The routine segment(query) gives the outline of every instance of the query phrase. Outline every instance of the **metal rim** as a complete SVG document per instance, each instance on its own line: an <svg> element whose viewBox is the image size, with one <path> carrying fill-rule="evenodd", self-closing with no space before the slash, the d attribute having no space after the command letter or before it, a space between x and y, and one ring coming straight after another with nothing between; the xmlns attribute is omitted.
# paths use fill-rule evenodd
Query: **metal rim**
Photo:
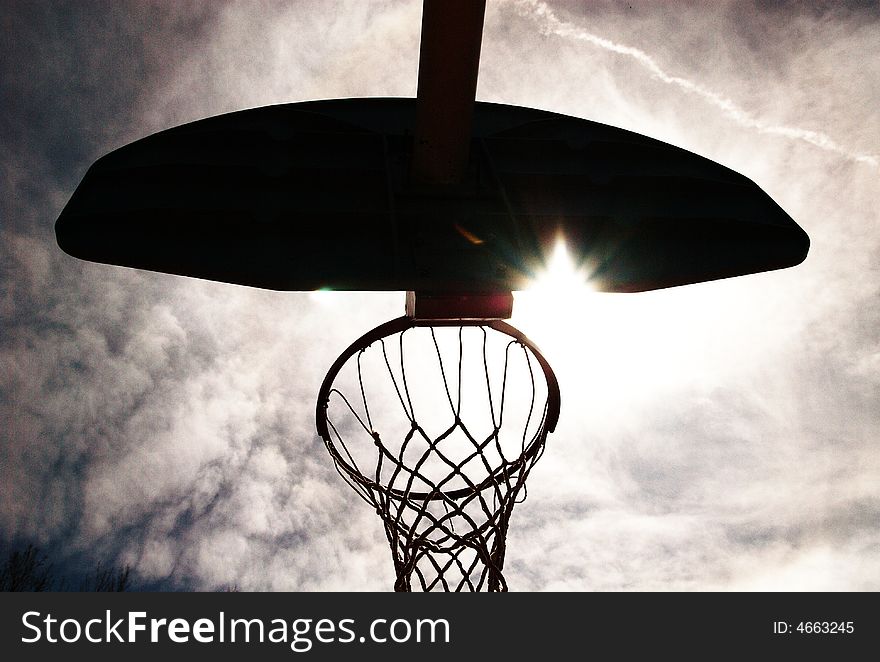
<svg viewBox="0 0 880 662"><path fill-rule="evenodd" d="M365 333L342 352L329 369L319 390L316 406L316 425L317 431L334 460L353 479L367 488L380 490L392 497L399 499L432 500L447 498L456 499L481 491L492 484L495 474L490 475L473 488L464 488L447 492L438 491L426 492L405 492L385 487L367 478L348 464L338 451L329 432L327 417L330 394L336 377L348 360L377 341L415 327L481 326L493 329L511 337L529 350L541 366L547 385L547 401L543 427L537 433L518 459L506 470L516 470L524 462L532 457L543 445L536 442L555 430L559 417L561 400L558 381L549 363L534 343L518 329L501 320L421 320L404 316L384 323Z"/></svg>

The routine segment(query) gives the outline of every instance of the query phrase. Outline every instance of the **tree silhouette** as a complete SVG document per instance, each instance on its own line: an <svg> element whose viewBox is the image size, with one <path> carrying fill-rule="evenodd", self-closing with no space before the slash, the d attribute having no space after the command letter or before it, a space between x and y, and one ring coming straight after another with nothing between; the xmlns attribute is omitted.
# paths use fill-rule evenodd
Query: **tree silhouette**
<svg viewBox="0 0 880 662"><path fill-rule="evenodd" d="M41 549L30 542L22 549L15 549L10 552L0 571L0 592L34 592L70 590L71 583L67 577L59 577L48 557ZM79 583L79 592L118 592L131 590L131 569L127 565L123 567L109 566L99 562L92 573Z"/></svg>
<svg viewBox="0 0 880 662"><path fill-rule="evenodd" d="M52 566L48 561L47 556L32 544L28 544L23 551L13 550L9 555L0 573L0 591L45 591L52 590L53 583Z"/></svg>
<svg viewBox="0 0 880 662"><path fill-rule="evenodd" d="M99 562L91 576L81 586L80 591L105 592L121 592L126 591L130 588L129 584L130 580L130 566L119 567L106 567Z"/></svg>

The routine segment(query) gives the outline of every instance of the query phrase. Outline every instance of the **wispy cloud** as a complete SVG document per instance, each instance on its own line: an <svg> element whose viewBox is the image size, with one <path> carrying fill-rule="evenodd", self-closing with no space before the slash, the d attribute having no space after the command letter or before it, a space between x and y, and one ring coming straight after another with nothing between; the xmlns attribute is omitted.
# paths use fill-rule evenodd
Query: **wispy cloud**
<svg viewBox="0 0 880 662"><path fill-rule="evenodd" d="M740 125L762 133L803 141L821 149L835 153L847 159L868 165L874 168L880 168L880 155L855 153L839 143L826 133L802 128L768 123L750 114L730 98L691 79L670 74L659 65L655 58L639 48L618 43L588 31L571 22L560 19L547 3L540 0L515 0L519 14L534 19L542 33L589 43L599 48L630 58L655 78L696 96L720 110L729 118Z"/></svg>

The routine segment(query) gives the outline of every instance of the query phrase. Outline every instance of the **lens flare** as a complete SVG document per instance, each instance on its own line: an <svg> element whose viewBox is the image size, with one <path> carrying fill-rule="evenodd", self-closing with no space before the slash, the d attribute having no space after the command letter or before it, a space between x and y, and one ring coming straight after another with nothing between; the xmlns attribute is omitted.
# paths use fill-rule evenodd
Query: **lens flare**
<svg viewBox="0 0 880 662"><path fill-rule="evenodd" d="M595 291L589 281L589 274L583 267L576 265L569 254L564 240L560 238L556 243L552 253L547 261L545 269L538 274L533 283L526 291L527 298L534 299L556 306L565 306L566 302L575 303L573 299Z"/></svg>

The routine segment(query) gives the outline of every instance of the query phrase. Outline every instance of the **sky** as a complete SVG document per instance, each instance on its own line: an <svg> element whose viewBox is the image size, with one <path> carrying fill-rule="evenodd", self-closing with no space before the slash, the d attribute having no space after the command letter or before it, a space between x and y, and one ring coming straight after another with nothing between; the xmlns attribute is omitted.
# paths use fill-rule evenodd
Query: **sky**
<svg viewBox="0 0 880 662"><path fill-rule="evenodd" d="M477 99L540 108L622 127L674 144L726 165L754 180L809 233L812 244L807 261L792 269L643 294L566 293L566 298L518 294L512 322L539 344L558 374L563 397L560 423L528 480L528 498L513 511L504 573L512 591L880 590L880 59L880 12L874 3L488 1ZM390 590L394 571L379 519L339 478L314 428L314 403L323 375L338 354L359 334L402 313L403 293L280 293L82 262L59 251L52 224L91 163L107 152L156 131L212 115L268 104L350 96L415 96L421 7L417 1L11 2L0 8L0 514L0 544L36 542L63 567L82 568L99 561L130 566L141 585L170 590Z"/></svg>

